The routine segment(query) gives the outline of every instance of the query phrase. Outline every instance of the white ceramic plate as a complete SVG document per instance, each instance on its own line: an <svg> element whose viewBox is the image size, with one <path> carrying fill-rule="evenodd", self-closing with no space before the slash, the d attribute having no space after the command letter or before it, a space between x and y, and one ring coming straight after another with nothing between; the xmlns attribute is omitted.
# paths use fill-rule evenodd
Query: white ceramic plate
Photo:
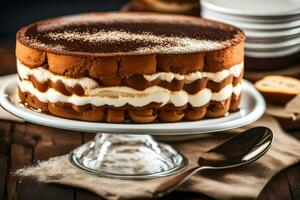
<svg viewBox="0 0 300 200"><path fill-rule="evenodd" d="M300 15L300 5L299 0L253 0L249 1L241 0L201 0L201 5L207 8L218 12L246 16L285 16Z"/></svg>
<svg viewBox="0 0 300 200"><path fill-rule="evenodd" d="M216 17L211 16L203 15L204 18L212 20L218 21L229 24L233 25L242 29L245 33L247 37L264 39L281 38L293 36L299 34L300 34L300 25L292 28L284 29L277 29L272 25L268 24L270 25L269 28L273 26L273 28L271 29L260 29L265 25L261 24L259 26L255 27L257 25L254 25L251 27L250 28L246 27L247 25L237 22L236 22L232 20L228 20L224 18ZM267 28L267 26L264 27Z"/></svg>
<svg viewBox="0 0 300 200"><path fill-rule="evenodd" d="M245 55L249 57L264 58L268 58L281 57L291 55L300 52L300 45L295 45L297 46L292 46L288 48L279 50L264 50L258 49L252 50L254 49L249 49L245 48Z"/></svg>
<svg viewBox="0 0 300 200"><path fill-rule="evenodd" d="M250 42L246 40L245 44L245 48L249 49L258 50L271 50L269 51L275 50L286 49L290 48L294 46L300 46L300 38L294 38L296 39L292 39L282 42L275 42L271 43L257 42Z"/></svg>
<svg viewBox="0 0 300 200"><path fill-rule="evenodd" d="M17 83L17 78L15 77L7 81L0 91L0 103L3 108L9 112L30 122L52 127L78 131L99 132L105 133L128 134L140 134L163 135L187 135L205 133L227 130L240 127L254 122L262 116L265 110L265 101L261 95L250 82L243 80L244 89L241 105L241 109L239 112L231 113L225 117L214 119L208 119L192 122L164 123L142 124L114 124L104 123L88 122L66 119L61 118L37 112L25 107L14 100L16 95Z"/></svg>
<svg viewBox="0 0 300 200"><path fill-rule="evenodd" d="M254 20L246 20L243 18L238 17L225 14L218 13L204 9L201 13L202 17L205 18L218 21L222 21L226 23L233 24L238 27L243 28L255 30L266 30L264 31L272 30L289 29L293 28L298 27L300 26L300 17L299 15L299 19L294 19L283 21L277 20L275 19L266 21L258 20L252 19Z"/></svg>
<svg viewBox="0 0 300 200"><path fill-rule="evenodd" d="M243 29L244 33L245 31L246 36L253 38L278 38L287 37L295 35L300 34L300 27L295 27L297 28L283 30L277 31L265 31L253 30Z"/></svg>
<svg viewBox="0 0 300 200"><path fill-rule="evenodd" d="M248 41L246 42L255 43L267 43L265 44L277 43L286 42L292 40L299 39L300 37L300 32L299 34L277 38L252 38L248 36L247 36L246 40Z"/></svg>
<svg viewBox="0 0 300 200"><path fill-rule="evenodd" d="M206 15L209 16L213 16L221 18L225 17L226 19L238 21L248 23L286 23L298 20L300 19L300 15L284 16L267 16L269 17L263 16L249 16L237 15L230 13L223 13L213 10L207 8L203 6L201 6L201 15L202 17Z"/></svg>

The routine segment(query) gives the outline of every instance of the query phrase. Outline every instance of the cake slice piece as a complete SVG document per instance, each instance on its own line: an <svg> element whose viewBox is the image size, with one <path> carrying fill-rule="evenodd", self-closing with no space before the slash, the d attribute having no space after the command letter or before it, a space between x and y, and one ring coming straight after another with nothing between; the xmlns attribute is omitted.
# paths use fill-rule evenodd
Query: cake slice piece
<svg viewBox="0 0 300 200"><path fill-rule="evenodd" d="M274 75L275 76L270 75L265 77L261 80L257 82L256 83L255 85L257 89L261 92L268 102L276 104L284 105L290 100L300 93L300 80L293 78L284 76Z"/></svg>

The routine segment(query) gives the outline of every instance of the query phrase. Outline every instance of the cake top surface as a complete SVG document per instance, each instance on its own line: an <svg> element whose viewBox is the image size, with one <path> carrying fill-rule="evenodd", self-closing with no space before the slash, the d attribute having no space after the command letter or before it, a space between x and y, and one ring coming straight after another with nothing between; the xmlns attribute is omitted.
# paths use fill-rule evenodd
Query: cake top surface
<svg viewBox="0 0 300 200"><path fill-rule="evenodd" d="M212 51L227 48L243 41L245 37L241 30L232 26L221 23L194 17L181 16L177 15L167 15L144 13L88 13L56 18L40 21L22 28L18 31L17 36L18 41L24 45L32 48L59 54L76 55L106 56L125 55L158 54L179 54Z"/></svg>

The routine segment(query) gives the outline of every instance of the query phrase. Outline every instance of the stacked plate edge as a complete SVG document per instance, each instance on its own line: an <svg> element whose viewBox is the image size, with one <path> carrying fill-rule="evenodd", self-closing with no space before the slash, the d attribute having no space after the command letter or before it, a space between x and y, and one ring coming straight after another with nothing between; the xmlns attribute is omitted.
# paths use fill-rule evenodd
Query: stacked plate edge
<svg viewBox="0 0 300 200"><path fill-rule="evenodd" d="M203 18L219 21L234 25L242 29L245 33L247 38L245 44L245 52L246 58L252 58L258 60L277 60L281 58L288 58L288 61L291 61L292 57L299 58L300 61L300 0L253 0L249 1L241 0L201 0L201 14ZM268 65L268 63L263 63L263 65Z"/></svg>

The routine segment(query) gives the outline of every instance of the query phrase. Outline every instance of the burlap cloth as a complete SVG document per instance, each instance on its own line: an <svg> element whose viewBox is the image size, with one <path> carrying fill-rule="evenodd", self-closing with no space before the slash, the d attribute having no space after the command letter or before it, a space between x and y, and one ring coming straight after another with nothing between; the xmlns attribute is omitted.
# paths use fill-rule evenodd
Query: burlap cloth
<svg viewBox="0 0 300 200"><path fill-rule="evenodd" d="M204 171L194 176L177 190L188 192L196 192L203 193L211 197L218 199L255 199L269 180L277 173L285 168L294 164L300 161L300 142L282 130L276 120L268 114L265 114L260 120L248 126L231 131L215 134L213 136L185 141L172 144L189 159L189 167L195 166L198 158L203 153L209 149L217 145L234 134L251 127L260 126L265 126L271 128L274 134L274 141L270 149L267 154L254 163L249 165L232 169ZM32 176L36 177L38 181L49 183L56 183L84 188L108 199L141 199L150 198L166 183L177 175L162 178L147 180L122 180L99 177L88 174L74 167L70 164L66 155L52 158L47 161L42 162L35 166L18 170L16 173L21 176ZM292 113L284 108L276 108L276 114L284 113L288 117L295 119L299 117L299 113ZM2 109L0 112L0 118L7 120L17 120ZM275 112L273 107L265 113ZM294 107L294 111L300 108Z"/></svg>

